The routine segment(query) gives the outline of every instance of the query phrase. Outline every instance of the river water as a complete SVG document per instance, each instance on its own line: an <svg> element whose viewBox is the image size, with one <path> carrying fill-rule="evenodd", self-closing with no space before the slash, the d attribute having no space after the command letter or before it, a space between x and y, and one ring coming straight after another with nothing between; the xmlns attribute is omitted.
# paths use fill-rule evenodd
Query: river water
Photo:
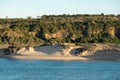
<svg viewBox="0 0 120 80"><path fill-rule="evenodd" d="M18 60L6 59L0 58L0 80L120 80L120 62L116 61L63 61L45 60Z"/></svg>

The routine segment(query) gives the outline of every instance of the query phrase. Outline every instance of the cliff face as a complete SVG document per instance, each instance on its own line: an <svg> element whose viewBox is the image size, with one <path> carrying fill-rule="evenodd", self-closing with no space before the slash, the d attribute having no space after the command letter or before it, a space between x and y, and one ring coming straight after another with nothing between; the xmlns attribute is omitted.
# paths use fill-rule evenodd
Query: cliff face
<svg viewBox="0 0 120 80"><path fill-rule="evenodd" d="M64 30L59 30L58 32L49 34L47 33L45 34L45 38L49 39L52 38L62 38L60 39L65 38L70 34Z"/></svg>
<svg viewBox="0 0 120 80"><path fill-rule="evenodd" d="M115 29L115 27L109 27L109 28L104 30L104 29L96 28L96 29L90 29L89 27L87 30L85 31L85 30L82 31L82 33L84 33L84 34L86 33L86 34L88 34L87 36L89 36L92 37L94 35L98 36L100 33L101 35L105 35L105 33L112 37L110 38L119 37L119 29ZM61 39L66 38L71 35L70 34L69 31L65 31L65 30L58 30L56 33L47 33L45 34L45 38L47 38L47 39L51 39L51 38L61 38ZM78 37L76 35L73 35L71 37L72 40L75 40ZM83 34L82 36L84 36ZM86 31L88 31L86 32ZM107 36L106 37L107 37Z"/></svg>

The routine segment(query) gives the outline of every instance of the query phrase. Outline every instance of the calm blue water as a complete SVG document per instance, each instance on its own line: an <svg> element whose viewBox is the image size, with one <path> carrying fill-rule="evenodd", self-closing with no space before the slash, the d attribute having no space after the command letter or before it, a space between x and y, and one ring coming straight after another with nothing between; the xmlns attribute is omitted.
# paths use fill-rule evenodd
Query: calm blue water
<svg viewBox="0 0 120 80"><path fill-rule="evenodd" d="M43 60L18 60L4 59L0 58L0 80L120 80L120 62L114 61L86 61L88 62L80 61L61 61Z"/></svg>

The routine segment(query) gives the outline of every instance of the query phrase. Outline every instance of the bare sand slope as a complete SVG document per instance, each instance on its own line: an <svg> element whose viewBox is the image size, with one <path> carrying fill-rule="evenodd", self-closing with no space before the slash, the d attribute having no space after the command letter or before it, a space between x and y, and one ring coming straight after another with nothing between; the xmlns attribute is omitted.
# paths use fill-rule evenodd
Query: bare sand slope
<svg viewBox="0 0 120 80"><path fill-rule="evenodd" d="M35 47L34 50L36 52L39 54L40 53L42 53L46 55L52 55L59 56L63 55L65 48L63 46L53 45L49 45L45 46Z"/></svg>
<svg viewBox="0 0 120 80"><path fill-rule="evenodd" d="M44 46L41 46L32 48L32 47L27 48L29 49L23 48L20 49L14 54L19 55L27 55L28 57L28 55L32 56L36 55L41 56L46 56L50 55L57 56L62 56L64 52L65 48L63 46L53 45L48 45Z"/></svg>

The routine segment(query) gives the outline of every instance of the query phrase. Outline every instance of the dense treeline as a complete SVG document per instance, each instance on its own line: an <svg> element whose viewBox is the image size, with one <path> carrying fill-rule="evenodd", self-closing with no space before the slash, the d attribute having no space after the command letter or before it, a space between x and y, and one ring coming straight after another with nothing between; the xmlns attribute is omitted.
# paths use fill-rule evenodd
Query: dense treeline
<svg viewBox="0 0 120 80"><path fill-rule="evenodd" d="M17 46L25 44L30 46L37 45L44 43L73 43L77 44L82 43L120 43L120 15L103 15L105 14L97 15L92 15L86 14L84 15L44 15L40 17L38 15L38 18L33 18L29 17L26 19L18 18L10 19L8 18L4 19L0 19L0 44L13 44Z"/></svg>

